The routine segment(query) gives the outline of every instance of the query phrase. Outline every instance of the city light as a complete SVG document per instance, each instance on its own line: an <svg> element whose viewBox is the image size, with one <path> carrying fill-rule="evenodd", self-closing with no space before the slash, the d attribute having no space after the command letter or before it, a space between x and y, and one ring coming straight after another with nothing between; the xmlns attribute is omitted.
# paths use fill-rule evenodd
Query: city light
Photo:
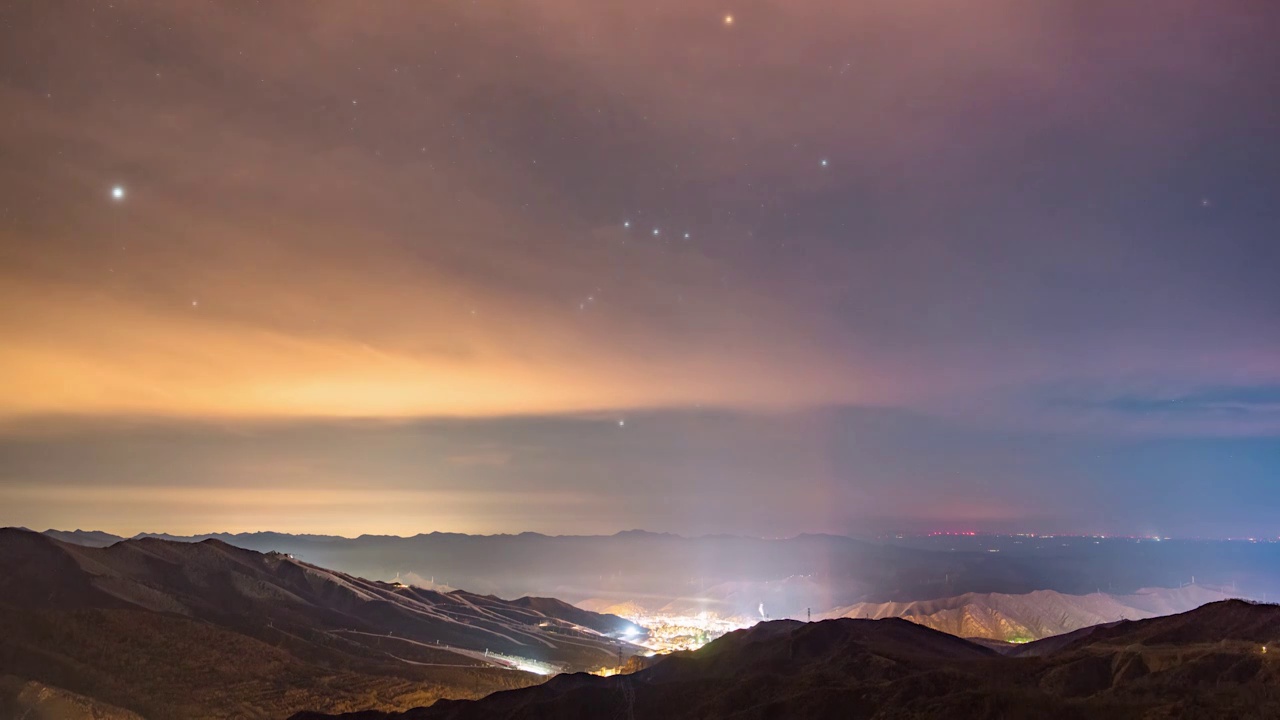
<svg viewBox="0 0 1280 720"><path fill-rule="evenodd" d="M727 633L751 627L760 622L762 618L748 617L723 617L704 611L696 615L640 614L624 618L648 630L648 637L632 641L637 645L647 648L655 655L687 650L696 650Z"/></svg>

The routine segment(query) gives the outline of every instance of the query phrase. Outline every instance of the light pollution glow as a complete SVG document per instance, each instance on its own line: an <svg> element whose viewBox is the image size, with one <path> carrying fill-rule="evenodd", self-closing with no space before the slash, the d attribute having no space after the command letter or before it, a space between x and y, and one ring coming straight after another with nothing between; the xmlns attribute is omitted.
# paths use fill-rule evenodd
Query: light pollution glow
<svg viewBox="0 0 1280 720"><path fill-rule="evenodd" d="M1253 140L1274 124L1280 49L1259 19L1271 5L1248 0L1143 2L761 2L722 8L672 0L622 4L573 0L368 6L338 1L200 6L146 0L97 6L36 2L0 29L0 218L0 523L180 531L260 528L320 532L667 530L780 534L970 520L985 528L1124 533L1145 529L1272 535L1280 410L1280 298L1274 276L1279 149Z"/></svg>

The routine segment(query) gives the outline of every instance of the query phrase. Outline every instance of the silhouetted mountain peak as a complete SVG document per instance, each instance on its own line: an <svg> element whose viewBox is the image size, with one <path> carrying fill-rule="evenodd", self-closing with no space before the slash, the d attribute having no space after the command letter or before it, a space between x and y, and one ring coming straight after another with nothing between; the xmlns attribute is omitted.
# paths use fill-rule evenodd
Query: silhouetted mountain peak
<svg viewBox="0 0 1280 720"><path fill-rule="evenodd" d="M1139 644L1144 645L1217 643L1234 641L1262 645L1280 643L1280 605L1254 602L1240 599L1231 599L1207 604L1185 613L1136 621L1123 622L1097 629L1066 649L1097 644Z"/></svg>
<svg viewBox="0 0 1280 720"><path fill-rule="evenodd" d="M632 529L615 533L612 537L619 538L637 538L639 539L650 538L678 539L683 537L676 534L664 532L654 532L641 529Z"/></svg>
<svg viewBox="0 0 1280 720"><path fill-rule="evenodd" d="M0 670L93 697L105 689L112 702L149 717L192 716L225 717L245 715L234 703L252 696L255 716L273 716L356 698L367 706L375 690L381 707L412 707L449 689L454 695L522 686L534 680L529 670L594 669L617 661L619 647L614 637L635 626L617 617L593 613L549 599L508 602L492 594L445 593L394 583L374 581L312 565L277 552L262 553L236 546L217 536L186 543L145 536L98 548L64 542L42 533L0 528ZM169 686L206 690L202 700L171 696L161 705L151 704L152 677L167 677ZM209 668L246 684L227 694L204 676ZM210 705L201 716L192 703ZM262 687L259 676L275 678Z"/></svg>
<svg viewBox="0 0 1280 720"><path fill-rule="evenodd" d="M1226 600L1177 616L1122 623L1098 630L1081 642L1040 657L1010 658L968 642L904 620L835 619L814 623L772 621L726 635L695 652L674 654L628 676L602 678L580 675L558 677L540 686L492 695L477 701L446 701L397 716L403 720L478 720L497 716L513 720L568 720L572 718L622 716L679 720L710 717L1029 718L1097 719L1187 716L1190 707L1196 717L1273 717L1280 709L1275 690L1280 678L1259 644L1198 640L1223 634L1250 637L1280 621L1280 608ZM1194 641L1170 643L1169 628L1183 628ZM303 713L294 720L313 720L324 716ZM369 712L361 720L391 717ZM1143 638L1160 643L1143 647Z"/></svg>

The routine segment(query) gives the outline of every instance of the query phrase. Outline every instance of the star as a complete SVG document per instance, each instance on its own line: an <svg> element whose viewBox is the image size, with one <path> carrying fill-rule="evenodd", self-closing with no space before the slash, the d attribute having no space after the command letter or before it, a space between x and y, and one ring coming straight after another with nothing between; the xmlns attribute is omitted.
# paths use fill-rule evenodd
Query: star
<svg viewBox="0 0 1280 720"><path fill-rule="evenodd" d="M652 234L656 236L660 234L660 230L658 228L654 228Z"/></svg>
<svg viewBox="0 0 1280 720"><path fill-rule="evenodd" d="M827 167L829 163L827 159L823 158L825 159L821 159L820 163L822 167Z"/></svg>
<svg viewBox="0 0 1280 720"><path fill-rule="evenodd" d="M194 307L198 307L198 301L196 300L192 300L190 304Z"/></svg>
<svg viewBox="0 0 1280 720"><path fill-rule="evenodd" d="M723 21L726 26L732 26L734 23L734 17L731 13L724 16Z"/></svg>
<svg viewBox="0 0 1280 720"><path fill-rule="evenodd" d="M625 420L623 419L619 419L618 422L618 426L621 427L625 426Z"/></svg>
<svg viewBox="0 0 1280 720"><path fill-rule="evenodd" d="M121 185L117 185L111 188L111 196L113 200L119 201L124 199L125 195L125 189Z"/></svg>
<svg viewBox="0 0 1280 720"><path fill-rule="evenodd" d="M629 221L624 221L623 225L625 229L626 228L629 228L631 224L630 223Z"/></svg>
<svg viewBox="0 0 1280 720"><path fill-rule="evenodd" d="M690 233L686 232L684 234L684 239L689 239L690 237Z"/></svg>

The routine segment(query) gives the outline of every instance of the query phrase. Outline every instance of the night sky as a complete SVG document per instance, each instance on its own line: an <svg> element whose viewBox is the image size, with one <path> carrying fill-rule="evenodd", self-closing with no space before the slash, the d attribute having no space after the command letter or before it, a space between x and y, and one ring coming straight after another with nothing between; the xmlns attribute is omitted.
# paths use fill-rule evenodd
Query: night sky
<svg viewBox="0 0 1280 720"><path fill-rule="evenodd" d="M395 3L30 0L0 3L0 525L175 532L271 530L359 535L446 531L596 533L637 527L688 534L975 530L1233 536L1280 536L1280 5L1273 0L787 0L735 2L548 0Z"/></svg>

